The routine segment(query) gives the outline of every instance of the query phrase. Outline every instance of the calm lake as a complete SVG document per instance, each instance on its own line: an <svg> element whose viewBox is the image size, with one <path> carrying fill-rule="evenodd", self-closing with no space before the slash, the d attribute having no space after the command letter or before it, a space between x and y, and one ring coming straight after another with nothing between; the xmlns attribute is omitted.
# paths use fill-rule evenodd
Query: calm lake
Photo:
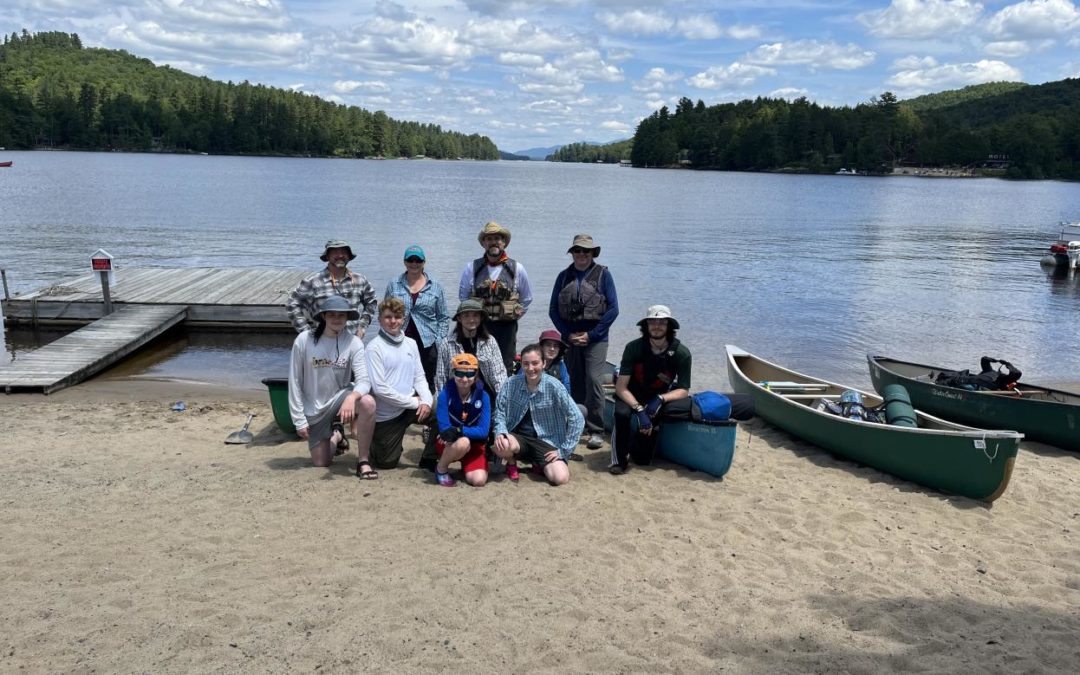
<svg viewBox="0 0 1080 675"><path fill-rule="evenodd" d="M668 171L534 162L371 161L45 152L0 152L15 167L0 170L0 262L15 294L86 273L89 255L100 246L115 255L118 266L320 267L321 244L329 238L346 238L359 256L351 266L369 278L381 294L388 280L402 271L402 251L416 241L428 251L428 271L454 294L463 264L482 253L475 234L488 219L505 224L514 236L508 251L526 267L538 298L521 325L523 338L548 328L547 303L554 277L570 260L565 252L576 232L591 233L603 249L599 261L609 266L616 281L622 313L612 332L610 359L616 361L648 304L668 303L683 325L679 336L693 351L695 388L725 388L724 343L733 343L768 359L840 382L868 386L866 352L975 370L983 354L1009 359L1032 381L1080 382L1080 278L1056 278L1038 265L1062 220L1080 219L1080 185L1073 183ZM261 377L286 374L290 336L216 334L171 338L104 377L177 378L259 388ZM5 336L3 361L19 357L39 339L18 333Z"/></svg>

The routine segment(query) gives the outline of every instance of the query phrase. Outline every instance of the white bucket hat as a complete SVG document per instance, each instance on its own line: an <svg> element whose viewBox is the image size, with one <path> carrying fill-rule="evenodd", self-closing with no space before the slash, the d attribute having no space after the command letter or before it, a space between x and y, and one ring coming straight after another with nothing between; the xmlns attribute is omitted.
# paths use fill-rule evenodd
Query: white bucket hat
<svg viewBox="0 0 1080 675"><path fill-rule="evenodd" d="M644 318L637 323L638 326L644 326L649 319L667 319L675 329L679 329L680 325L678 321L672 314L670 308L664 305L654 305L649 307Z"/></svg>

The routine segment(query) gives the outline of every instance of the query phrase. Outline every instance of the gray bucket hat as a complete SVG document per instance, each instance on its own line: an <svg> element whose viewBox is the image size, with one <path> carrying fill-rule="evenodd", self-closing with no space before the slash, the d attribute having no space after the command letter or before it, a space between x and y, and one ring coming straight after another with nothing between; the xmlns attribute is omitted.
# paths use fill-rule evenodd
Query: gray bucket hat
<svg viewBox="0 0 1080 675"><path fill-rule="evenodd" d="M586 249L591 249L594 258L600 256L601 246L595 245L591 235L583 234L579 234L574 237L571 247L567 249L568 254L573 250L571 249L578 247Z"/></svg>
<svg viewBox="0 0 1080 675"><path fill-rule="evenodd" d="M326 312L343 312L347 314L348 320L358 320L360 316L359 312L355 309L351 307L350 303L343 297L337 295L333 295L323 300L318 309L319 316Z"/></svg>
<svg viewBox="0 0 1080 675"><path fill-rule="evenodd" d="M637 322L637 326L645 326L646 322L651 319L667 319L675 329L679 329L680 325L677 319L673 316L669 307L662 305L653 305L647 309L646 316Z"/></svg>
<svg viewBox="0 0 1080 675"><path fill-rule="evenodd" d="M479 312L482 316L484 312L482 303L478 300L474 298L468 298L460 303L452 318L456 321L462 312L472 311Z"/></svg>
<svg viewBox="0 0 1080 675"><path fill-rule="evenodd" d="M345 248L348 252L350 262L357 257L352 251L350 246L346 241L338 239L326 241L323 254L319 258L325 262L328 258L327 254L330 249L337 248Z"/></svg>

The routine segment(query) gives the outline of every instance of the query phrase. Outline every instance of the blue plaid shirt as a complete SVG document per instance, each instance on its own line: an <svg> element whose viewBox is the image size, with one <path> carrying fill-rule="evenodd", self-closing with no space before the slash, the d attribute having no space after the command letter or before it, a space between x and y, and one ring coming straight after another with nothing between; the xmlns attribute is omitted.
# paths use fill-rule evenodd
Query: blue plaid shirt
<svg viewBox="0 0 1080 675"><path fill-rule="evenodd" d="M429 348L446 336L451 318L445 297L444 290L440 283L424 273L427 282L418 295L414 306L405 273L387 283L384 298L396 297L402 300L405 306L405 314L403 327L407 327L410 319L414 322L421 339L422 347Z"/></svg>
<svg viewBox="0 0 1080 675"><path fill-rule="evenodd" d="M531 411L531 419L538 438L557 449L562 459L567 461L579 441L584 427L584 418L568 392L560 381L543 372L536 391L528 391L525 375L522 371L508 380L499 390L495 405L494 428L495 434L502 434L514 430L524 418L526 411Z"/></svg>

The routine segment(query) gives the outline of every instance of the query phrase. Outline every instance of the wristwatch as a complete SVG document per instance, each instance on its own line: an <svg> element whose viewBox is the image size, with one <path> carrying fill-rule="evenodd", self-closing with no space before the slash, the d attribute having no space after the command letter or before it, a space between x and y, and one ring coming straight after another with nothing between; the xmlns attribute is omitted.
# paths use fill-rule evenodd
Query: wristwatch
<svg viewBox="0 0 1080 675"><path fill-rule="evenodd" d="M644 406L639 403L633 409L634 412L641 412L644 410Z"/></svg>

